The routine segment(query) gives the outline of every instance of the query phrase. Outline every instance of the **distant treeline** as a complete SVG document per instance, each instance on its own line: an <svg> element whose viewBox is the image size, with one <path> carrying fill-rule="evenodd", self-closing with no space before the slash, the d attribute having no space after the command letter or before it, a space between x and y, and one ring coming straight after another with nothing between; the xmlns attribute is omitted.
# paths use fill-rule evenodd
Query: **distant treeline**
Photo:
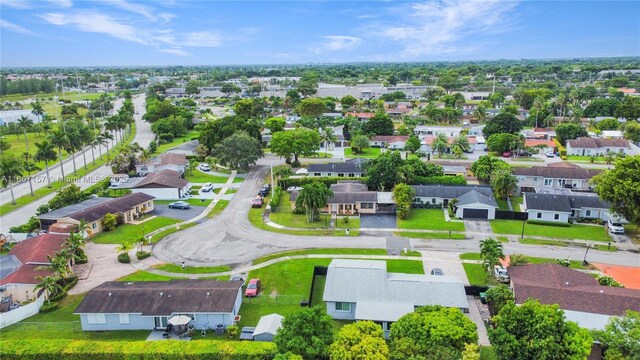
<svg viewBox="0 0 640 360"><path fill-rule="evenodd" d="M56 91L56 85L54 80L46 79L30 79L10 81L3 77L0 80L0 96L16 94L26 94L49 93Z"/></svg>

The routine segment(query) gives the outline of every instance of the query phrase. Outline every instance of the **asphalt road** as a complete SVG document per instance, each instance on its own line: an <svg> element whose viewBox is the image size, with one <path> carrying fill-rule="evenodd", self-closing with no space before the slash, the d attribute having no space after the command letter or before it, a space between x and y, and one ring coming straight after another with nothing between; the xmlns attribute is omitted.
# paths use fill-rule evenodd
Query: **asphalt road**
<svg viewBox="0 0 640 360"><path fill-rule="evenodd" d="M244 264L255 258L276 252L304 248L387 248L387 238L394 240L392 234L378 233L355 237L337 237L301 236L281 234L258 229L252 226L248 219L248 212L251 206L251 201L264 181L269 168L266 164L276 165L281 161L270 156L259 162L249 173L231 202L223 212L213 219L168 236L153 247L153 255L163 262L179 263L184 261L189 265L199 265ZM504 243L504 249L507 254L523 253L531 256L556 258L565 257L575 260L582 260L585 252L582 248L563 248L548 246L536 246L514 243ZM479 239L462 241L406 239L414 249L453 252L479 252ZM614 253L598 251L589 251L587 261L621 265L640 266L640 255L622 251Z"/></svg>
<svg viewBox="0 0 640 360"><path fill-rule="evenodd" d="M20 225L26 222L30 217L35 215L36 210L39 206L48 202L56 193L52 193L31 203L21 207L0 217L0 233L7 233L10 227ZM134 105L137 113L134 117L136 125L136 134L134 138L134 142L138 142L142 147L147 147L154 137L149 123L141 119L145 112L145 94L133 98ZM106 177L112 175L111 167L106 166L102 166L85 176L76 183L82 189L87 188ZM15 186L14 193L17 199L19 193L23 195L29 194L29 188L28 183L24 183ZM73 172L73 166L70 159L64 163L65 175L70 176ZM11 202L9 191L5 191L0 194L0 203ZM76 164L79 169L84 165L81 153L76 155ZM59 165L57 165L55 173L50 167L50 177L61 177ZM122 105L123 100L118 98L113 105L116 112ZM47 185L46 181L34 184L34 189L43 187ZM87 164L91 159L91 149L87 149ZM99 152L95 149L95 155L98 157ZM26 193L24 190L26 186Z"/></svg>

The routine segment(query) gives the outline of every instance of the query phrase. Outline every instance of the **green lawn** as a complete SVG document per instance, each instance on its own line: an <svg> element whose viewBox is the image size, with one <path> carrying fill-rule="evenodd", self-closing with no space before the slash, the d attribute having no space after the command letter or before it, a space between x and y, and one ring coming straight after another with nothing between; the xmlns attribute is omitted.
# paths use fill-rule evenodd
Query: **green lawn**
<svg viewBox="0 0 640 360"><path fill-rule="evenodd" d="M228 177L207 174L198 170L193 170L191 174L187 174L185 177L186 180L192 183L209 183L207 182L216 183L227 183ZM245 179L238 177L234 177L233 183L238 183L243 181Z"/></svg>
<svg viewBox="0 0 640 360"><path fill-rule="evenodd" d="M580 162L584 162L591 163L591 158L590 156L586 156L568 155L567 160L571 161ZM604 156L595 156L593 160L594 163L606 163L606 157Z"/></svg>
<svg viewBox="0 0 640 360"><path fill-rule="evenodd" d="M191 198L186 200L182 200L180 201L185 201L191 205L194 206L206 207L207 206L212 202L212 199L204 199L205 201L200 200L202 199ZM161 205L165 206L170 204L171 203L176 202L173 200L154 200L154 206Z"/></svg>
<svg viewBox="0 0 640 360"><path fill-rule="evenodd" d="M497 198L495 199L498 205L498 209L500 210L504 210L508 211L509 209L508 205L506 200L502 199L499 199Z"/></svg>
<svg viewBox="0 0 640 360"><path fill-rule="evenodd" d="M179 279L185 279L185 277L173 277L161 275L156 274L144 271L138 271L131 274L120 278L116 281L129 282L152 281L167 281Z"/></svg>
<svg viewBox="0 0 640 360"><path fill-rule="evenodd" d="M523 203L523 196L519 196L515 197L516 196L512 197L511 196L511 201L514 211L520 211L520 205L524 204Z"/></svg>
<svg viewBox="0 0 640 360"><path fill-rule="evenodd" d="M174 138L171 142L163 144L158 145L157 149L155 154L160 154L172 148L179 146L184 143L192 141L191 139L199 136L199 132L196 130L190 130L186 135L182 137Z"/></svg>
<svg viewBox="0 0 640 360"><path fill-rule="evenodd" d="M535 257L527 256L525 255L528 261L528 263L532 264L551 263L556 263L556 259L552 258L547 258ZM459 256L461 260L482 260L479 253L464 253ZM572 260L570 267L576 269L589 269L589 267L583 266L581 260ZM482 270L481 264L462 264L465 265L479 265ZM465 268L466 273L469 277L469 270Z"/></svg>
<svg viewBox="0 0 640 360"><path fill-rule="evenodd" d="M302 255L317 254L340 255L387 255L386 249L363 249L341 248L335 248L323 249L317 248L319 249L314 249L296 250L276 253L254 259L252 263L255 265L277 258L288 256ZM408 256L414 256L413 254Z"/></svg>
<svg viewBox="0 0 640 360"><path fill-rule="evenodd" d="M488 275L481 264L467 263L462 264L470 284L475 285L488 285L490 279Z"/></svg>
<svg viewBox="0 0 640 360"><path fill-rule="evenodd" d="M66 339L89 340L105 340L136 341L145 340L149 334L149 330L135 331L107 331L103 332L83 331L82 332L79 315L72 315L75 310L86 294L69 295L59 302L59 308L50 312L37 314L9 327L2 329L2 341L18 340L25 339Z"/></svg>
<svg viewBox="0 0 640 360"><path fill-rule="evenodd" d="M277 224L288 227L301 228L327 228L330 221L330 215L326 214L320 214L320 221L309 223L306 218L306 215L302 214L293 214L291 211L291 205L289 199L290 194L286 192L282 192L280 199L280 202L277 208L277 212L272 212L270 215L270 220ZM269 203L268 202L267 198L265 198L265 204Z"/></svg>
<svg viewBox="0 0 640 360"><path fill-rule="evenodd" d="M24 160L23 153L27 152L24 135L22 132L16 135L14 134L2 136L9 143L10 147L9 149L3 151L3 155L7 155L11 154ZM29 145L28 154L34 155L37 150L35 143L43 141L46 137L46 133L27 133L27 138ZM32 158L31 160L37 167L44 171L45 165L43 161L35 162ZM58 158L48 164L51 167L58 163ZM96 154L98 154L98 150L96 149ZM65 156L64 152L62 156ZM55 149L57 156L57 148L56 151ZM83 164L82 159L81 162Z"/></svg>
<svg viewBox="0 0 640 360"><path fill-rule="evenodd" d="M344 149L345 156L348 158L376 158L380 155L381 149L379 148L369 148L363 151L362 153L358 154L354 154L352 150L353 149L349 147Z"/></svg>
<svg viewBox="0 0 640 360"><path fill-rule="evenodd" d="M480 254L478 253L463 253L458 257L462 260L481 260Z"/></svg>
<svg viewBox="0 0 640 360"><path fill-rule="evenodd" d="M508 237L504 236L496 236L496 240L497 240L503 243L508 243L509 241Z"/></svg>
<svg viewBox="0 0 640 360"><path fill-rule="evenodd" d="M449 234L448 232L417 232L402 231L394 233L398 236L410 238L425 239L431 239L454 240L461 240L465 239L465 234L457 233L453 233Z"/></svg>
<svg viewBox="0 0 640 360"><path fill-rule="evenodd" d="M207 215L207 217L212 218L224 210L229 203L229 201L227 200L219 200L213 208Z"/></svg>
<svg viewBox="0 0 640 360"><path fill-rule="evenodd" d="M349 235L346 235L344 230L332 230L328 229L324 230L290 230L274 228L264 223L262 219L262 215L265 210L262 208L251 208L248 215L249 220L253 226L271 232L295 235L308 236L358 236L360 231L358 230L352 230ZM265 204L268 203L268 196L265 200Z"/></svg>
<svg viewBox="0 0 640 360"><path fill-rule="evenodd" d="M536 245L546 245L564 247L566 247L570 244L567 242L555 240L545 240L539 239L525 238L523 239L519 239L518 241L523 244Z"/></svg>
<svg viewBox="0 0 640 360"><path fill-rule="evenodd" d="M398 219L398 227L401 229L420 229L441 230L462 231L466 230L462 221L445 221L443 209L412 209L408 218L406 219Z"/></svg>
<svg viewBox="0 0 640 360"><path fill-rule="evenodd" d="M338 216L334 223L334 227L337 228L343 228L356 229L360 228L360 218L357 216L354 217L350 216L346 217L349 221L345 223L345 216Z"/></svg>
<svg viewBox="0 0 640 360"><path fill-rule="evenodd" d="M155 243L172 233L183 230L190 227L197 225L194 221L193 223L183 224L185 225L180 225L180 228L173 227L160 232L156 234L151 237L151 243Z"/></svg>
<svg viewBox="0 0 640 360"><path fill-rule="evenodd" d="M569 239L577 239L599 241L609 242L610 240L605 228L601 226L579 225L573 224L568 227L551 226L547 225L542 225L527 223L525 226L525 236L534 236ZM516 220L491 220L490 222L493 232L497 234L521 234L523 222Z"/></svg>
<svg viewBox="0 0 640 360"><path fill-rule="evenodd" d="M124 243L131 244L135 243L139 238L141 236L159 228L179 222L179 220L165 217L156 217L138 225L128 224L119 225L114 230L107 232L103 232L90 239L95 243L102 244L120 244Z"/></svg>
<svg viewBox="0 0 640 360"><path fill-rule="evenodd" d="M181 265L168 263L166 264L152 266L156 269L165 271L169 272L191 274L202 274L224 272L232 270L229 266L216 266L200 267L186 266L184 270L183 270Z"/></svg>

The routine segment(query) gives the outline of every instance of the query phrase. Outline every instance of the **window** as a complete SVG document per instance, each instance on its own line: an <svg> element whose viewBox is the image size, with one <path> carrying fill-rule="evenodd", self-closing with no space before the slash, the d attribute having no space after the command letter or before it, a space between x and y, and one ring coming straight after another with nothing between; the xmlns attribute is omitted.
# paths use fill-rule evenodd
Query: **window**
<svg viewBox="0 0 640 360"><path fill-rule="evenodd" d="M338 173L338 175L337 173L338 177L344 177L344 173Z"/></svg>
<svg viewBox="0 0 640 360"><path fill-rule="evenodd" d="M434 198L432 198L431 201L432 204L436 204L436 199Z"/></svg>
<svg viewBox="0 0 640 360"><path fill-rule="evenodd" d="M355 177L355 174L353 173L349 173L348 176L351 177Z"/></svg>
<svg viewBox="0 0 640 360"><path fill-rule="evenodd" d="M314 173L314 176L321 176L321 173Z"/></svg>
<svg viewBox="0 0 640 360"><path fill-rule="evenodd" d="M93 221L92 225L92 229L95 230L97 226L95 221L94 223Z"/></svg>
<svg viewBox="0 0 640 360"><path fill-rule="evenodd" d="M335 310L338 311L350 312L350 305L352 304L345 302L336 302L335 305Z"/></svg>
<svg viewBox="0 0 640 360"><path fill-rule="evenodd" d="M105 314L87 314L87 320L88 324L106 324L106 318Z"/></svg>
<svg viewBox="0 0 640 360"><path fill-rule="evenodd" d="M553 179L544 179L544 184L545 186L549 186L552 185L553 181Z"/></svg>
<svg viewBox="0 0 640 360"><path fill-rule="evenodd" d="M534 177L533 180L535 182L537 182L537 177Z"/></svg>
<svg viewBox="0 0 640 360"><path fill-rule="evenodd" d="M538 212L536 215L537 218L540 219L542 218L542 213Z"/></svg>
<svg viewBox="0 0 640 360"><path fill-rule="evenodd" d="M130 324L130 321L129 314L119 314L119 320L120 324Z"/></svg>
<svg viewBox="0 0 640 360"><path fill-rule="evenodd" d="M559 220L559 214L554 214L554 218L555 220Z"/></svg>
<svg viewBox="0 0 640 360"><path fill-rule="evenodd" d="M565 179L560 179L559 181L559 185L564 186L566 184L567 180Z"/></svg>
<svg viewBox="0 0 640 360"><path fill-rule="evenodd" d="M591 210L586 210L585 216L586 215L587 216L591 216Z"/></svg>
<svg viewBox="0 0 640 360"><path fill-rule="evenodd" d="M332 173L327 173L327 176L332 176Z"/></svg>
<svg viewBox="0 0 640 360"><path fill-rule="evenodd" d="M366 202L362 202L360 208L363 209L373 209L373 203Z"/></svg>

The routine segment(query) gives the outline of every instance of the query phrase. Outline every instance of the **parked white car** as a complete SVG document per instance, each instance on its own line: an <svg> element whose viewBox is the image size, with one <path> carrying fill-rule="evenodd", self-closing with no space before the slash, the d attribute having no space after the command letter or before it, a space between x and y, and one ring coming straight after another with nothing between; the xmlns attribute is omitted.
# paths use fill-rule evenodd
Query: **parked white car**
<svg viewBox="0 0 640 360"><path fill-rule="evenodd" d="M210 192L213 188L213 184L211 183L206 183L201 189L200 191L203 192Z"/></svg>
<svg viewBox="0 0 640 360"><path fill-rule="evenodd" d="M293 186L287 188L287 192L300 191L304 188L301 187Z"/></svg>
<svg viewBox="0 0 640 360"><path fill-rule="evenodd" d="M203 171L210 171L211 169L209 165L207 164L200 164L199 167L200 170Z"/></svg>
<svg viewBox="0 0 640 360"><path fill-rule="evenodd" d="M550 151L546 152L545 151L545 156L549 158L554 158L555 156L554 152Z"/></svg>
<svg viewBox="0 0 640 360"><path fill-rule="evenodd" d="M509 283L510 279L507 272L507 269L499 265L495 265L493 273L493 277L497 280L503 283Z"/></svg>
<svg viewBox="0 0 640 360"><path fill-rule="evenodd" d="M607 223L607 227L608 227L610 233L615 234L624 234L625 232L623 225L619 222L615 220L609 219Z"/></svg>

